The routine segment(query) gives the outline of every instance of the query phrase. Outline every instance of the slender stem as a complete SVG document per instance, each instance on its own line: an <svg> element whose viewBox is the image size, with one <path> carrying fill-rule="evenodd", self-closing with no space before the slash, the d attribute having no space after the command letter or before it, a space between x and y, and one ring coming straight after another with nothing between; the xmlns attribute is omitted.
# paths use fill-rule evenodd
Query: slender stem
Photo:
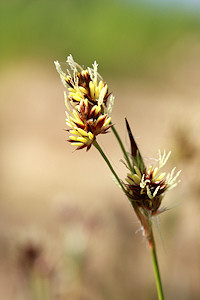
<svg viewBox="0 0 200 300"><path fill-rule="evenodd" d="M160 300L164 300L164 296L163 292L162 285L159 268L157 256L155 243L152 228L152 224L145 224L143 218L141 218L140 214L138 211L137 207L134 202L130 200L123 185L118 176L114 170L110 162L105 154L99 145L96 140L95 140L93 144L97 150L98 150L105 161L121 187L123 191L128 198L132 205L141 223L146 229L146 236L148 241L151 254L154 272L156 283L158 298ZM128 164L131 169L132 167L130 161L118 134L114 127L112 125L112 129L120 145L125 157Z"/></svg>
<svg viewBox="0 0 200 300"><path fill-rule="evenodd" d="M110 162L100 146L99 145L96 140L95 140L93 144L95 147L100 153L103 158L106 162L111 171L115 177L117 181L126 195L127 195L126 191L121 181L116 173L113 168Z"/></svg>
<svg viewBox="0 0 200 300"><path fill-rule="evenodd" d="M153 230L151 233L151 237L148 239L150 251L151 253L152 260L154 272L156 283L158 298L160 300L164 300L164 296L163 291L161 279L159 268L157 256L155 243L153 234Z"/></svg>
<svg viewBox="0 0 200 300"><path fill-rule="evenodd" d="M127 163L130 170L132 170L132 166L130 162L130 160L125 149L120 137L115 128L113 124L111 127L111 128L118 141L120 146L125 158Z"/></svg>

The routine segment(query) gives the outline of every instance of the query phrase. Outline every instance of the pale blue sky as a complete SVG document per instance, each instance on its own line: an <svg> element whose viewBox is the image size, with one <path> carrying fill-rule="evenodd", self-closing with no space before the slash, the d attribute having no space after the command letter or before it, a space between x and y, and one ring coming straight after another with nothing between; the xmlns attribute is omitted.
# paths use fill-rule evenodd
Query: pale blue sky
<svg viewBox="0 0 200 300"><path fill-rule="evenodd" d="M151 5L152 4L168 6L173 6L191 9L200 9L200 0L126 0L127 2L132 3L141 3L139 4L143 3ZM123 1L125 0L120 0Z"/></svg>

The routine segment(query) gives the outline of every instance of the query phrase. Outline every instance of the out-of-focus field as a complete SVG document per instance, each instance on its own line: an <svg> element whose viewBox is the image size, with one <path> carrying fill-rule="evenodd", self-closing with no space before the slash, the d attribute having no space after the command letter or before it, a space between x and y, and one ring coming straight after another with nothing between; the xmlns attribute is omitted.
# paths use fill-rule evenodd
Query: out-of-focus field
<svg viewBox="0 0 200 300"><path fill-rule="evenodd" d="M199 167L200 163L200 123L199 119L200 103L200 44L196 16L189 18L182 14L173 12L167 20L174 20L168 28L168 38L164 39L158 30L163 27L162 20L142 40L142 35L155 20L161 20L159 11L153 16L145 7L127 11L125 6L120 16L119 2L113 6L114 16L111 12L113 3L109 1L107 10L98 3L98 10L94 10L90 1L86 1L86 8L81 0L75 4L68 0L68 14L75 38L69 37L68 43L64 44L63 35L57 36L62 23L51 29L56 31L55 40L42 42L38 48L30 42L33 32L39 41L53 18L60 20L61 4L57 8L50 3L51 8L43 20L39 17L29 30L21 25L16 43L28 53L20 55L20 51L9 61L12 46L17 49L15 42L11 45L11 38L18 29L8 26L7 49L1 50L4 56L0 73L1 124L0 241L0 299L31 300L95 300L152 300L157 298L150 256L138 222L126 198L114 183L107 167L95 149L88 151L74 151L73 147L65 141L68 135L65 131L65 110L63 96L63 87L53 64L57 51L59 56L72 52L81 65L92 64L95 58L100 64L98 69L115 95L115 104L112 114L112 119L128 150L129 143L123 118L127 117L139 146L147 164L152 163L152 158L157 157L158 149L173 150L167 167L169 171L175 166L182 170L181 181L177 188L169 192L163 201L163 205L169 208L155 223L157 246L166 299L198 300L200 293L199 281L200 275L200 207L199 203L200 191ZM111 132L98 139L120 177L124 178L126 171L125 166L120 161L122 154ZM3 1L2 8L13 13L9 16L16 20L20 14L27 18L26 23L19 20L19 24L28 24L29 18L38 10L42 15L47 3L42 0L40 10L35 2L19 1L9 7ZM136 28L129 17L126 21L125 12L132 14L132 18L138 16L137 24L137 41L130 28ZM96 41L96 35L106 36L105 46L98 50L98 44L94 46L92 40ZM108 40L112 35L112 28L119 31L118 39L112 40L113 52ZM82 26L75 27L74 15L87 23ZM106 28L101 27L104 12L110 18ZM84 19L78 9L80 5L88 17ZM89 26L97 21L96 34ZM41 52L42 47L49 53L45 58ZM91 48L82 47L82 41L87 43ZM25 38L19 34L27 30ZM29 53L30 48L38 54ZM29 7L30 13L23 14ZM122 16L125 23L119 21ZM48 42L51 49L47 51ZM66 26L67 33L71 31ZM19 41L24 41L24 47ZM154 53L156 48L159 54Z"/></svg>

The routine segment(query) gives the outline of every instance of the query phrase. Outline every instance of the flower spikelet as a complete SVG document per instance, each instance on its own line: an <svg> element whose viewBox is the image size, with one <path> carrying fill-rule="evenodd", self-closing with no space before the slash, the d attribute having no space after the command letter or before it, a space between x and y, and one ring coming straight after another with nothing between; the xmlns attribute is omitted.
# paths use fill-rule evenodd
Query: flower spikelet
<svg viewBox="0 0 200 300"><path fill-rule="evenodd" d="M67 109L67 115L66 124L71 128L67 130L73 135L70 136L68 141L79 149L86 148L89 150L97 135L107 133L109 128L111 127L111 119L110 115L114 101L114 97L108 90L108 85L103 80L97 71L98 65L95 60L92 68L84 69L74 61L72 55L67 56L67 67L66 72L63 71L59 62L55 61L56 68L64 85L67 89L69 93L65 93L65 102Z"/></svg>
<svg viewBox="0 0 200 300"><path fill-rule="evenodd" d="M134 202L134 205L141 209L145 215L150 217L154 215L158 214L164 210L159 210L163 197L166 191L172 189L181 181L177 181L181 171L179 171L175 174L175 168L168 174L160 170L165 166L165 165L170 156L171 152L167 153L165 150L163 154L159 150L158 167L151 166L147 167L144 164L142 157L136 144L134 140L129 126L126 120L130 139L131 143L132 153L132 159L133 163L132 168L127 175L126 182L126 186L127 194L130 200Z"/></svg>

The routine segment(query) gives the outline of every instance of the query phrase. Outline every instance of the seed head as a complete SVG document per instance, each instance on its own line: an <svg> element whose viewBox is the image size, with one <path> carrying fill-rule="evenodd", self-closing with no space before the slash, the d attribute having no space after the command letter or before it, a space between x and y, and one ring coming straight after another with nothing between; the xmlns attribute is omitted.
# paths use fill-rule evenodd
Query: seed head
<svg viewBox="0 0 200 300"><path fill-rule="evenodd" d="M114 96L108 92L108 87L106 83L104 83L102 78L98 73L96 60L91 68L84 69L74 61L72 55L67 56L67 67L66 73L62 71L61 67L58 61L55 61L55 65L57 70L60 75L61 80L68 91L65 95L65 102L67 109L67 116L66 123L70 129L66 129L73 135L70 136L68 141L79 149L86 148L89 150L97 135L102 133L106 133L111 126L111 119L110 115L114 101Z"/></svg>
<svg viewBox="0 0 200 300"><path fill-rule="evenodd" d="M151 166L147 168L144 164L143 160L135 141L131 140L133 137L129 126L126 120L130 139L131 141L131 146L135 148L131 150L132 156L133 167L127 175L126 182L126 187L128 198L135 202L136 207L141 208L146 215L151 216L157 214L161 212L159 209L163 197L166 191L172 189L181 181L177 181L178 176L180 175L181 171L178 171L175 175L175 168L168 174L160 171L166 163L171 153L170 151L167 155L165 150L163 154L159 151L158 167Z"/></svg>

